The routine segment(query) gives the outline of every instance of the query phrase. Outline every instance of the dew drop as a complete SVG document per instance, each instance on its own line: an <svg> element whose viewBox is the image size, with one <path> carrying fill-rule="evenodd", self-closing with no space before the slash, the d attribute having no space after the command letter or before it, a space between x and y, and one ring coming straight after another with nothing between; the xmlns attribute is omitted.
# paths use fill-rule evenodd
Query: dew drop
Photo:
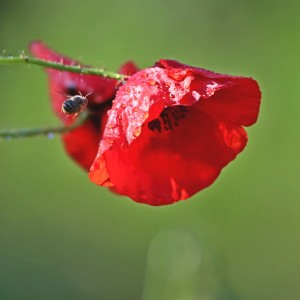
<svg viewBox="0 0 300 300"><path fill-rule="evenodd" d="M126 86L125 91L128 95L129 94L131 90L128 86L127 88Z"/></svg>
<svg viewBox="0 0 300 300"><path fill-rule="evenodd" d="M141 75L142 78L147 78L148 76L149 75L145 72L144 71Z"/></svg>
<svg viewBox="0 0 300 300"><path fill-rule="evenodd" d="M133 136L136 138L140 135L141 131L141 127L140 126L133 131Z"/></svg>
<svg viewBox="0 0 300 300"><path fill-rule="evenodd" d="M156 83L156 81L152 79L150 80L146 83L150 86L154 86Z"/></svg>
<svg viewBox="0 0 300 300"><path fill-rule="evenodd" d="M121 104L121 108L123 109L127 107L126 106L123 102L123 104Z"/></svg>
<svg viewBox="0 0 300 300"><path fill-rule="evenodd" d="M53 132L50 132L47 134L47 138L50 139L54 139L55 135Z"/></svg>
<svg viewBox="0 0 300 300"><path fill-rule="evenodd" d="M201 96L198 92L194 91L192 91L192 95L196 100L197 102L199 100Z"/></svg>

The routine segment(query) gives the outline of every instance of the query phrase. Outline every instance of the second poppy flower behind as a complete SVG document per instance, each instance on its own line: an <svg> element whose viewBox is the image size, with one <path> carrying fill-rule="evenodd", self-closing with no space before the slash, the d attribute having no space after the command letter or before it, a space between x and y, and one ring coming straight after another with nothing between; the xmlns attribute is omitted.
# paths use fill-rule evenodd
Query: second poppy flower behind
<svg viewBox="0 0 300 300"><path fill-rule="evenodd" d="M223 168L243 150L247 142L247 135L243 127L252 125L256 122L259 110L261 94L255 79L219 74L199 68L192 67L172 60L161 60L153 67L145 69L131 76L128 80L118 91L112 107L108 112L108 118L100 144L98 153L90 171L90 179L98 185L113 187L116 192L129 197L136 201L152 205L164 205L189 198L194 194L213 183Z"/></svg>
<svg viewBox="0 0 300 300"><path fill-rule="evenodd" d="M62 139L66 151L72 159L88 172L94 160L97 153L99 142L103 132L107 117L107 112L111 107L113 98L115 98L117 89L119 84L117 80L94 75L89 75L69 72L52 69L46 69L49 79L49 88L51 104L55 113L63 123L69 125L75 121L75 117L65 115L62 111L62 106L65 100L72 96L81 94L84 96L88 94L88 102L87 106L89 113L88 118L79 126L73 130L62 135ZM64 65L81 65L80 63L70 58L61 55L51 49L41 41L35 41L30 44L30 50L35 57L45 60L60 63ZM122 66L119 71L122 75L131 75L139 70L134 63L129 61Z"/></svg>

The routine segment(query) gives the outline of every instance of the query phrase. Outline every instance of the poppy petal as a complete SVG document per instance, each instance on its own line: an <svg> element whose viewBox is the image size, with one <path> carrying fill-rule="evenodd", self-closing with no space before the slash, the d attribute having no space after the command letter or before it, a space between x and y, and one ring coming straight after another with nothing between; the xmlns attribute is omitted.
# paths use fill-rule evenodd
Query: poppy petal
<svg viewBox="0 0 300 300"><path fill-rule="evenodd" d="M98 146L100 138L99 131L100 133L100 124L97 124L97 117L94 121L92 118L88 118L82 125L67 133L63 134L62 138L64 145L66 151L70 157L80 165L83 169L88 170L92 164L98 150Z"/></svg>
<svg viewBox="0 0 300 300"><path fill-rule="evenodd" d="M137 72L139 71L139 69L136 64L132 61L128 61L122 65L119 69L119 73L125 75L131 76Z"/></svg>
<svg viewBox="0 0 300 300"><path fill-rule="evenodd" d="M173 74L178 70L191 74L192 73L195 78L190 86L191 92L202 98L202 109L213 116L217 116L221 118L225 118L231 121L244 126L249 126L255 123L257 119L260 105L261 93L257 82L251 78L242 77L216 73L208 70L189 66L173 60L161 60L155 65L165 67L169 74Z"/></svg>
<svg viewBox="0 0 300 300"><path fill-rule="evenodd" d="M90 170L90 179L97 184L105 186L113 186L114 190L121 194L126 195L136 201L153 205L164 205L188 198L197 192L208 186L217 178L223 167L235 158L237 154L243 150L247 142L247 136L242 125L251 125L257 118L261 95L257 84L253 79L219 74L209 71L184 65L178 62L162 60L153 67L143 70L130 77L124 85L120 87L111 109L108 113L108 119L96 158Z"/></svg>
<svg viewBox="0 0 300 300"><path fill-rule="evenodd" d="M199 105L188 107L187 117L179 121L179 125L171 130L167 130L160 132L152 130L145 124L139 137L128 147L113 148L106 152L96 159L90 173L91 180L98 184L107 185L113 184L115 190L119 193L127 196L138 202L146 203L152 205L164 205L188 198L197 192L210 185L218 176L222 168L230 162L245 147L247 140L246 132L241 127L225 121L218 122L199 109Z"/></svg>

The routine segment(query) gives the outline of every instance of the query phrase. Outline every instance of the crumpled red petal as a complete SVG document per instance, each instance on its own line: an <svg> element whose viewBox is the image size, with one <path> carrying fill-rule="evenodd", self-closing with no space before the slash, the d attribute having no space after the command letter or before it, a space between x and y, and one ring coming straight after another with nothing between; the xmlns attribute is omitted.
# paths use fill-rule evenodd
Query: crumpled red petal
<svg viewBox="0 0 300 300"><path fill-rule="evenodd" d="M261 92L256 81L251 78L247 78L239 76L232 76L224 74L220 74L207 70L190 66L171 60L159 60L161 61L155 65L165 68L170 73L175 73L177 69L181 72L184 71L193 75L195 79L192 83L190 89L196 94L197 92L204 101L201 101L202 109L213 116L217 116L237 123L244 126L250 126L256 122L260 105Z"/></svg>
<svg viewBox="0 0 300 300"><path fill-rule="evenodd" d="M143 127L141 135L130 145L130 149L126 148L111 149L103 154L105 164L101 166L102 169L97 168L98 159L94 164L94 170L90 174L92 180L104 180L103 185L108 186L113 183L115 190L119 193L128 196L134 200L152 205L164 205L188 198L202 189L210 185L217 177L224 166L233 159L245 147L247 140L246 132L239 126L235 126L230 123L215 121L199 109L195 107L189 111L186 119L181 121L181 124L172 131L163 133L153 132L146 126ZM109 179L99 177L99 170L109 175Z"/></svg>
<svg viewBox="0 0 300 300"><path fill-rule="evenodd" d="M100 143L99 150L90 172L90 179L97 184L107 186L113 186L116 191L131 198L136 201L153 205L161 205L168 204L185 199L211 184L218 176L222 168L235 158L238 153L246 146L247 136L241 125L250 125L256 121L258 113L261 95L257 84L253 79L219 74L181 64L175 61L161 61L156 66L141 71L129 78L126 84L120 88L109 114L103 137ZM179 112L181 108L185 114L182 118Z"/></svg>

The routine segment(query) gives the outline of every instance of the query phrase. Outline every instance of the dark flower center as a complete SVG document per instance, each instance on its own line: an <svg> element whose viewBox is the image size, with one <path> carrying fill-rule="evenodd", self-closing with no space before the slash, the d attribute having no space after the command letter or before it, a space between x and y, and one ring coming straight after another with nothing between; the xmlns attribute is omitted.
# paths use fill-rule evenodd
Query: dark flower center
<svg viewBox="0 0 300 300"><path fill-rule="evenodd" d="M190 110L185 106L181 105L177 105L179 106L168 107L163 110L160 115L159 118L155 119L148 123L148 127L151 131L155 131L156 129L160 134L164 131L173 130L174 128L175 127L179 125L180 120L185 118L187 113Z"/></svg>

